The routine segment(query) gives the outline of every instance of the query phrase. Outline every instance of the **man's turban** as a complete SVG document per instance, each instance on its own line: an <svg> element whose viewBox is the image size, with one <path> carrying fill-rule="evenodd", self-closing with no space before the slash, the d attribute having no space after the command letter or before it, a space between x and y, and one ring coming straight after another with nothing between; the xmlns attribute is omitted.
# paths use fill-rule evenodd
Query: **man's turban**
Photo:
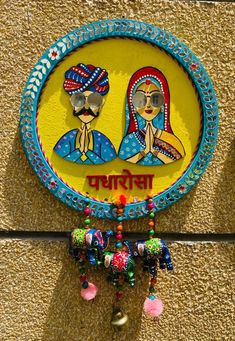
<svg viewBox="0 0 235 341"><path fill-rule="evenodd" d="M81 63L76 66L74 66L65 73L64 89L71 95L78 92L83 92L87 90L89 91L96 92L100 93L101 95L105 95L109 89L108 74L106 70L99 67L96 67L92 65L86 65Z"/></svg>

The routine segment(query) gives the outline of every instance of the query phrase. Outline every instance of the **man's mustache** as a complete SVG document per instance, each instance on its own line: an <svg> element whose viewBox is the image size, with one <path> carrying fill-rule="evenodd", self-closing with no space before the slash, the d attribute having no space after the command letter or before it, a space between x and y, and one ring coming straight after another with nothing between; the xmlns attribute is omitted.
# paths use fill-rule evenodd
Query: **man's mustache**
<svg viewBox="0 0 235 341"><path fill-rule="evenodd" d="M98 111L96 114L91 110L93 109L89 108L87 109L83 108L79 111L77 113L74 108L73 111L73 115L77 117L78 117L86 113L87 113L92 116L94 117L98 117L99 113Z"/></svg>

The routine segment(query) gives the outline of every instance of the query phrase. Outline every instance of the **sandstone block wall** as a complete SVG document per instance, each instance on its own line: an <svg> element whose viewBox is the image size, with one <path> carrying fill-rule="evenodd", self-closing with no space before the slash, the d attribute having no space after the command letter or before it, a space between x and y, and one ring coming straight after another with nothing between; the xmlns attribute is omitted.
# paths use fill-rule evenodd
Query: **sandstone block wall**
<svg viewBox="0 0 235 341"><path fill-rule="evenodd" d="M64 231L75 227L83 217L53 197L40 183L28 164L22 148L18 129L21 94L31 69L43 53L56 39L82 24L103 19L122 17L145 21L167 30L187 44L201 60L213 81L218 99L220 115L220 127L217 147L212 161L199 183L188 196L164 212L160 213L158 219L158 229L165 232L204 233L234 233L234 116L234 67L232 63L232 51L234 3L182 1L144 0L112 0L108 1L82 0L47 1L39 0L0 0L0 27L1 47L0 51L1 91L0 111L1 123L1 162L0 167L1 189L0 231ZM158 293L165 303L165 313L157 322L143 316L142 309L143 301L147 291L148 280L142 273L138 264L138 285L132 290L126 289L123 305L130 317L129 328L118 333L110 327L109 321L112 307L113 288L105 280L105 270L91 271L90 276L101 289L96 301L92 303L83 302L79 295L79 283L78 272L72 260L68 257L65 242L53 241L11 240L4 237L1 241L1 257L3 264L1 274L1 318L0 339L4 341L14 341L123 340L133 341L138 340L215 341L235 339L233 324L234 314L233 302L234 282L233 268L234 258L234 243L174 243L170 245L176 269L172 275L161 273L159 278ZM126 223L126 231L142 231L144 221ZM94 220L104 228L107 224L102 221Z"/></svg>

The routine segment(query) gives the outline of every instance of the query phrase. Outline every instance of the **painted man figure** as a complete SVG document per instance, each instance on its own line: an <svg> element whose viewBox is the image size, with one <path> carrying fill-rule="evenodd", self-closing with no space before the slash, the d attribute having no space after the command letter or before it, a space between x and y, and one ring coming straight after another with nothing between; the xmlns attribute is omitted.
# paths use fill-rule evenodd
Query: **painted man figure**
<svg viewBox="0 0 235 341"><path fill-rule="evenodd" d="M64 89L70 96L70 100L73 107L73 115L77 117L81 122L81 128L71 130L61 137L53 149L58 155L67 160L75 163L84 164L102 164L116 158L116 152L112 143L105 135L98 131L92 130L90 124L99 114L100 110L104 103L104 99L103 96L107 94L109 90L108 74L106 70L92 65L79 64L74 66L65 73Z"/></svg>

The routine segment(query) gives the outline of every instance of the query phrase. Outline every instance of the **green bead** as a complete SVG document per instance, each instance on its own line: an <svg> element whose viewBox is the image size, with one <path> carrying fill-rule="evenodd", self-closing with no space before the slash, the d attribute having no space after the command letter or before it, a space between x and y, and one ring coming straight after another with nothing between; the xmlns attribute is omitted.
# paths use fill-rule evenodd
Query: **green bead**
<svg viewBox="0 0 235 341"><path fill-rule="evenodd" d="M84 223L87 225L90 224L90 219L85 219Z"/></svg>
<svg viewBox="0 0 235 341"><path fill-rule="evenodd" d="M89 285L90 284L86 281L82 283L82 287L85 289L87 289Z"/></svg>
<svg viewBox="0 0 235 341"><path fill-rule="evenodd" d="M155 231L152 229L148 231L148 234L151 235L149 236L154 235Z"/></svg>
<svg viewBox="0 0 235 341"><path fill-rule="evenodd" d="M117 288L118 291L122 291L123 287L123 285L117 284L116 288Z"/></svg>
<svg viewBox="0 0 235 341"><path fill-rule="evenodd" d="M155 291L154 287L150 287L149 290L150 293L154 293Z"/></svg>
<svg viewBox="0 0 235 341"><path fill-rule="evenodd" d="M150 218L154 218L155 214L154 212L151 212L149 215Z"/></svg>
<svg viewBox="0 0 235 341"><path fill-rule="evenodd" d="M85 274L86 270L83 266L82 268L79 269L79 271L81 274Z"/></svg>

